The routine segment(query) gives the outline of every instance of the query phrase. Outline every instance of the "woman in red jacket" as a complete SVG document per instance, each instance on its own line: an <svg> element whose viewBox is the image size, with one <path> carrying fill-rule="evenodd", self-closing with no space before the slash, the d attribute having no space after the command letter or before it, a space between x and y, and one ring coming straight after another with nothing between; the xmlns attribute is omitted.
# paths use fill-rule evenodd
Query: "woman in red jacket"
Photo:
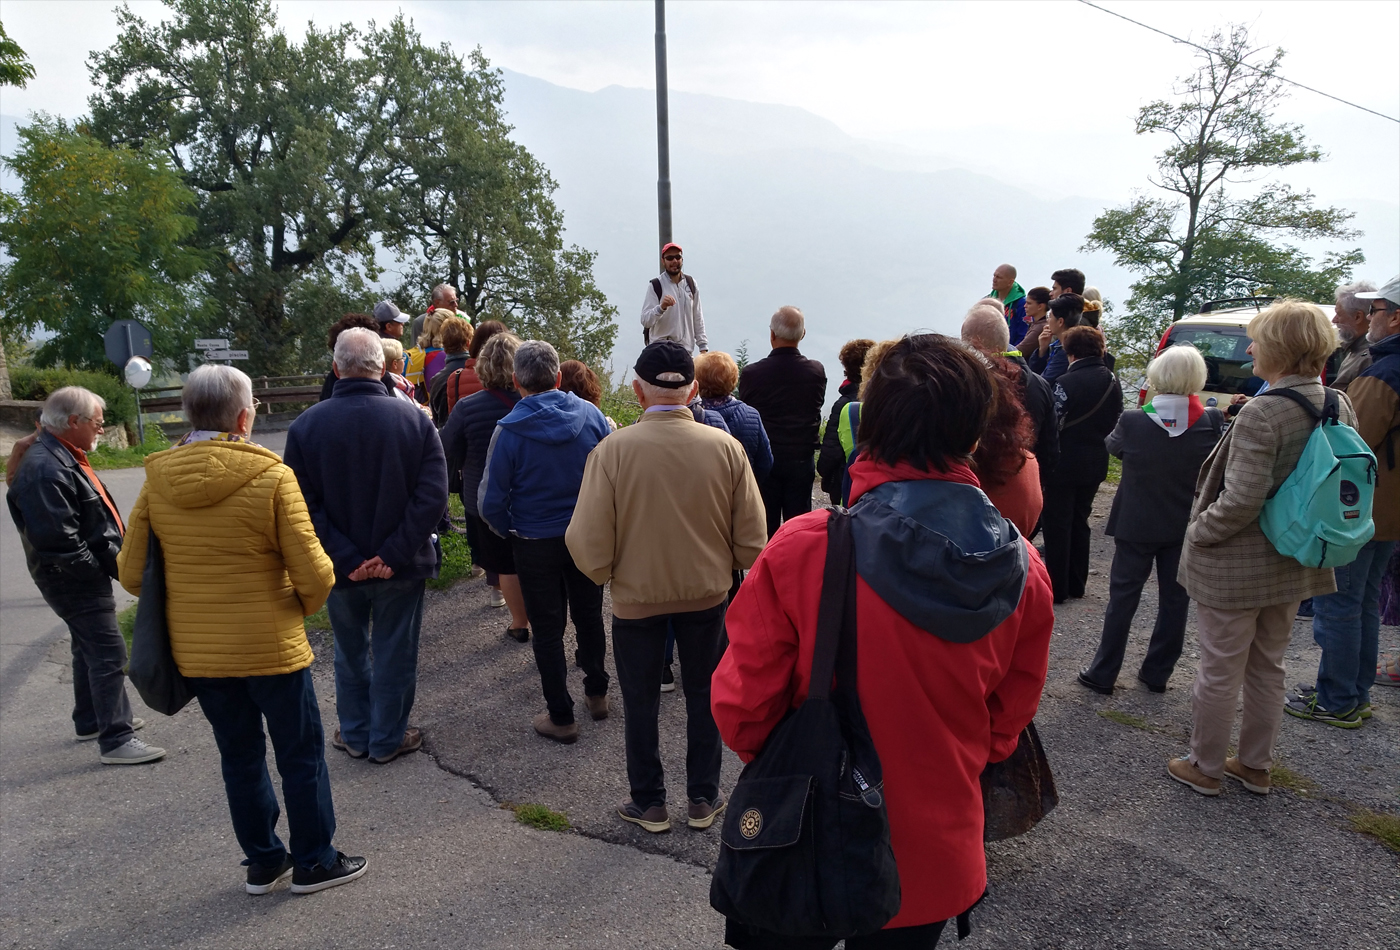
<svg viewBox="0 0 1400 950"><path fill-rule="evenodd" d="M850 467L852 525L857 563L858 692L883 769L889 820L902 891L902 909L879 934L846 942L853 948L934 946L945 922L972 908L986 890L980 774L988 763L1007 758L1036 711L1045 679L1054 617L1049 576L1034 549L988 501L968 463L994 414L995 386L985 362L948 337L926 334L906 337L891 348L868 382L859 433L864 454ZM729 610L726 623L730 644L712 682L712 708L725 742L747 763L756 755L779 720L807 697L826 549L827 512L815 511L786 522L760 556ZM736 947L785 947L784 938L731 925L725 938Z"/></svg>

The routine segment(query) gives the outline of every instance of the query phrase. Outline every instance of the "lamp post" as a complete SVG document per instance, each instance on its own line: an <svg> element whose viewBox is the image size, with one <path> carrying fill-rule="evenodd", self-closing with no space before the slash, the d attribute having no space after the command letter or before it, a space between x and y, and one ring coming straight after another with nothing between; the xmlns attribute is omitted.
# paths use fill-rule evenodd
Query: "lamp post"
<svg viewBox="0 0 1400 950"><path fill-rule="evenodd" d="M658 152L658 182L659 248L672 241L672 209L669 161L669 122L665 20L665 0L655 0L655 17L656 21L655 44Z"/></svg>

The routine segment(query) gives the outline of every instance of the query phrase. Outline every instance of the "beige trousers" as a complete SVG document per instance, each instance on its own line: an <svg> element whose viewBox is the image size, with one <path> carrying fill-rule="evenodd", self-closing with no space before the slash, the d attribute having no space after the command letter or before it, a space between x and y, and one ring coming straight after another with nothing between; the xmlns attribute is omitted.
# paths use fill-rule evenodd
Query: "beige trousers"
<svg viewBox="0 0 1400 950"><path fill-rule="evenodd" d="M1189 759L1206 775L1221 779L1242 686L1243 704L1238 748L1241 764L1252 769L1271 769L1273 749L1281 726L1286 691L1284 657L1300 601L1249 609L1218 609L1197 603L1200 662L1193 688L1193 720Z"/></svg>

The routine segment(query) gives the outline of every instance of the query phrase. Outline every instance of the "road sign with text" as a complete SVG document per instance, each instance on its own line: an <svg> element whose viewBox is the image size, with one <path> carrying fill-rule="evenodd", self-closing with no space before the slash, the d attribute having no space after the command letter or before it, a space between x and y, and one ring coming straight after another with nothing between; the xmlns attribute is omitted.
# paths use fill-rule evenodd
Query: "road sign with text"
<svg viewBox="0 0 1400 950"><path fill-rule="evenodd" d="M249 359L249 351L245 350L219 349L210 349L204 352L208 360L245 360Z"/></svg>

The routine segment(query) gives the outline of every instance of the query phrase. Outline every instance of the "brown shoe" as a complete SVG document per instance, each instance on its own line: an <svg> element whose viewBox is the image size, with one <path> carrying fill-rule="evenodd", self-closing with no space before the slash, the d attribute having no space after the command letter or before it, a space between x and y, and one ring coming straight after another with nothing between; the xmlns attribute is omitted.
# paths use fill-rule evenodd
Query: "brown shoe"
<svg viewBox="0 0 1400 950"><path fill-rule="evenodd" d="M554 723L547 712L536 715L533 721L533 726L536 733L541 736L565 744L571 744L577 741L579 734L579 728L577 722L561 725Z"/></svg>
<svg viewBox="0 0 1400 950"><path fill-rule="evenodd" d="M651 833L656 834L670 831L671 825L665 805L655 805L643 810L629 798L619 805L617 810L620 817L625 821L639 826Z"/></svg>
<svg viewBox="0 0 1400 950"><path fill-rule="evenodd" d="M585 696L585 704L593 720L598 721L608 718L610 710L608 696L606 694L597 696Z"/></svg>
<svg viewBox="0 0 1400 950"><path fill-rule="evenodd" d="M340 729L337 727L330 744L337 749L343 751L353 759L361 759L366 757L367 753L365 750L356 750L349 747L343 740Z"/></svg>
<svg viewBox="0 0 1400 950"><path fill-rule="evenodd" d="M422 745L422 735L419 728L410 726L406 728L404 736L398 748L389 755L382 758L370 757L369 761L376 764L386 764L401 756L419 750Z"/></svg>
<svg viewBox="0 0 1400 950"><path fill-rule="evenodd" d="M1201 795L1210 796L1216 796L1220 795L1221 780L1207 775L1201 771L1185 757L1169 760L1168 769L1169 773L1173 779L1186 785Z"/></svg>
<svg viewBox="0 0 1400 950"><path fill-rule="evenodd" d="M1229 757L1224 764L1224 774L1238 781L1249 791L1261 795L1268 795L1271 789L1271 778L1269 769L1255 769L1243 766L1238 757Z"/></svg>
<svg viewBox="0 0 1400 950"><path fill-rule="evenodd" d="M703 830L710 827L726 808L727 802L719 795L711 802L703 799L691 800L688 806L687 825L693 829Z"/></svg>

